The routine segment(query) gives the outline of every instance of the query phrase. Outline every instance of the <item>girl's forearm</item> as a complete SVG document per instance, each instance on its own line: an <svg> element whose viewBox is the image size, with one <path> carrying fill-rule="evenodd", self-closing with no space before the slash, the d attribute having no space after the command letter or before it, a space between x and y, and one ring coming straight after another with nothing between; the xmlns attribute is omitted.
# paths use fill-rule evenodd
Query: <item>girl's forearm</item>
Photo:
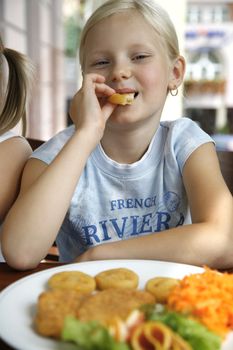
<svg viewBox="0 0 233 350"><path fill-rule="evenodd" d="M7 262L15 268L22 269L33 268L44 258L55 239L67 211L76 186L85 165L88 157L94 147L90 140L87 140L87 135L77 131L54 160L42 173L31 186L24 191L19 197L12 208L4 224L2 236L2 249Z"/></svg>
<svg viewBox="0 0 233 350"><path fill-rule="evenodd" d="M154 233L149 235L116 242L103 244L90 249L76 260L78 261L112 259L143 259L162 260L190 264L202 266L207 265L214 268L226 268L232 265L232 256L230 240L230 236L222 231L217 227L212 224L206 223L199 223L179 227L158 233Z"/></svg>

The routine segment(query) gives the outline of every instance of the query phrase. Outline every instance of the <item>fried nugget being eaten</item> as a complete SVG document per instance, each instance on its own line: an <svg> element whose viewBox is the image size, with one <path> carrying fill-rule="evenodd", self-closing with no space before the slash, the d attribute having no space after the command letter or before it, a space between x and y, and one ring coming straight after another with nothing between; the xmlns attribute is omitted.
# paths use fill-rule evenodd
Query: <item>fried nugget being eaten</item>
<svg viewBox="0 0 233 350"><path fill-rule="evenodd" d="M123 94L115 93L109 97L108 100L110 103L118 105L123 105L123 106L132 104L134 100L134 93L127 93Z"/></svg>
<svg viewBox="0 0 233 350"><path fill-rule="evenodd" d="M37 307L37 311L34 324L36 331L40 334L44 336L52 337L56 338L60 338L61 333L65 317L69 315L71 316L75 316L82 300L85 298L84 294L71 290L58 290L50 290L42 293L39 297Z"/></svg>
<svg viewBox="0 0 233 350"><path fill-rule="evenodd" d="M112 323L115 318L119 318L125 320L132 310L137 309L141 306L145 304L155 304L155 298L151 293L144 291L132 289L125 289L119 288L117 289L107 289L96 293L90 296L89 298L84 300L81 304L76 315L78 319L82 321L86 321L95 320L106 326Z"/></svg>

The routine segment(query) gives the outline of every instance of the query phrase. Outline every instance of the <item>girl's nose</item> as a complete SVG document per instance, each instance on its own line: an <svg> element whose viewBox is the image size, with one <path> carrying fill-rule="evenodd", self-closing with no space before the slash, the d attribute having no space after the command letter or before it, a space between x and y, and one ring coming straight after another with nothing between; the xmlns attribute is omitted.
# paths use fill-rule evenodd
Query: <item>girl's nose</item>
<svg viewBox="0 0 233 350"><path fill-rule="evenodd" d="M129 79L131 77L132 73L130 68L129 65L121 64L115 64L112 70L112 81L119 81L123 79Z"/></svg>

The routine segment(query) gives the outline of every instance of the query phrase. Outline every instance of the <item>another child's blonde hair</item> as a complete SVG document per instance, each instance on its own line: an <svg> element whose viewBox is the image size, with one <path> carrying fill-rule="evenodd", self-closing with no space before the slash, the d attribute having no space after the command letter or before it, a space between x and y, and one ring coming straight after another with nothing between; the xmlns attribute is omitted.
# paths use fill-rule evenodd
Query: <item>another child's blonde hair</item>
<svg viewBox="0 0 233 350"><path fill-rule="evenodd" d="M3 78L4 74L3 59L4 56L6 60L8 65L8 80L6 90L4 94L1 90L0 123L0 135L8 131L17 125L20 120L22 121L22 132L24 136L26 132L26 105L29 87L29 84L32 79L33 73L33 66L29 59L24 55L12 49L5 48L0 37L0 82L2 87Z"/></svg>
<svg viewBox="0 0 233 350"><path fill-rule="evenodd" d="M179 47L178 40L175 28L167 12L161 7L152 0L109 0L99 7L91 16L86 23L84 27L82 32L80 44L79 55L80 62L82 69L84 68L85 54L85 43L87 35L90 29L102 20L112 15L123 12L127 10L135 10L139 12L144 18L154 29L161 39L161 41L165 47L168 57L171 61L175 60L179 55Z"/></svg>

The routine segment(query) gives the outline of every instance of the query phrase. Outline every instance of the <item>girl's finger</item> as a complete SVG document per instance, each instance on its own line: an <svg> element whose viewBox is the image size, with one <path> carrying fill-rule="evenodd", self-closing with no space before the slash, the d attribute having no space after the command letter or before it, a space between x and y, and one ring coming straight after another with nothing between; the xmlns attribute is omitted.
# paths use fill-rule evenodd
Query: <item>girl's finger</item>
<svg viewBox="0 0 233 350"><path fill-rule="evenodd" d="M117 106L118 105L114 105L110 103L105 103L107 104L103 105L102 110L102 114L104 118L105 121L107 121L109 117L110 117L114 110Z"/></svg>
<svg viewBox="0 0 233 350"><path fill-rule="evenodd" d="M83 86L87 84L87 85L95 83L104 83L105 81L105 77L99 74L91 73L90 74L86 74L83 78Z"/></svg>
<svg viewBox="0 0 233 350"><path fill-rule="evenodd" d="M99 83L95 83L95 90L96 94L98 97L105 96L110 96L115 93L115 90L107 85L102 83L102 84Z"/></svg>
<svg viewBox="0 0 233 350"><path fill-rule="evenodd" d="M84 76L83 84L82 88L86 88L88 89L92 87L94 87L95 92L97 96L105 96L103 95L109 96L116 92L115 91L115 90L104 83L105 81L105 77L101 75L93 73L91 73Z"/></svg>

